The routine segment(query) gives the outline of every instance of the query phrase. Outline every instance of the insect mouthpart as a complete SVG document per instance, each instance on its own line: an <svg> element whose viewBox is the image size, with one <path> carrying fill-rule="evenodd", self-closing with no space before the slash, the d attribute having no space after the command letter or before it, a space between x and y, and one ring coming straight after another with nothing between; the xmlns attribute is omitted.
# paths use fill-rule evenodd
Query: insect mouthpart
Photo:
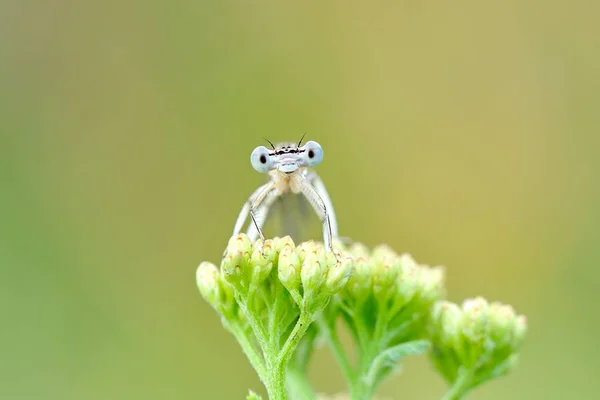
<svg viewBox="0 0 600 400"><path fill-rule="evenodd" d="M298 169L298 166L296 162L292 163L279 164L278 170L287 174L291 174L292 173Z"/></svg>

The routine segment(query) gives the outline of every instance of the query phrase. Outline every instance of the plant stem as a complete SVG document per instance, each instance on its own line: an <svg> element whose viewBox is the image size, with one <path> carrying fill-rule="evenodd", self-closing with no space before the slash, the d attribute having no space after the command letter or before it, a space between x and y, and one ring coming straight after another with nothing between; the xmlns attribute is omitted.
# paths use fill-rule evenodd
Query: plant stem
<svg viewBox="0 0 600 400"><path fill-rule="evenodd" d="M306 372L295 368L288 368L286 375L286 381L289 393L292 400L316 400L316 395L314 391L307 378Z"/></svg>
<svg viewBox="0 0 600 400"><path fill-rule="evenodd" d="M294 328L278 354L274 357L270 351L267 357L267 389L270 400L287 400L287 395L285 388L285 377L288 363L302 337L306 332L312 321L310 314L303 310Z"/></svg>
<svg viewBox="0 0 600 400"><path fill-rule="evenodd" d="M247 299L240 296L238 296L237 301L238 304L242 310L262 350L265 354L272 349L269 342L265 328L261 321L256 318L255 314L248 309Z"/></svg>
<svg viewBox="0 0 600 400"><path fill-rule="evenodd" d="M362 314L358 313L355 318L355 322L357 327L359 342L359 358L351 388L351 396L352 400L369 400L373 395L375 390L374 383L368 381L367 376L372 364L380 352L381 341L385 333L385 327L389 320L389 315L384 312L378 316L371 334L367 325L362 318Z"/></svg>
<svg viewBox="0 0 600 400"><path fill-rule="evenodd" d="M335 326L331 326L321 317L317 319L320 330L324 335L325 339L331 348L333 354L341 368L348 385L349 387L352 383L354 378L354 372L346 356L339 340Z"/></svg>
<svg viewBox="0 0 600 400"><path fill-rule="evenodd" d="M266 371L264 361L260 354L254 345L243 330L239 325L234 323L228 325L229 329L233 334L241 346L243 351L249 360L252 366L256 371L262 383L266 385Z"/></svg>
<svg viewBox="0 0 600 400"><path fill-rule="evenodd" d="M473 376L473 372L461 366L458 372L457 378L452 386L445 394L442 398L442 400L459 400L468 392L471 387Z"/></svg>

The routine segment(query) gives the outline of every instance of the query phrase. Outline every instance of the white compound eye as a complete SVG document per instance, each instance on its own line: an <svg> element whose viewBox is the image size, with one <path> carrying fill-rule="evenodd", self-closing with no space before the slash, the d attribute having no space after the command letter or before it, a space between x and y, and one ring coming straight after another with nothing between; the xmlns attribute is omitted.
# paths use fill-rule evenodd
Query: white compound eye
<svg viewBox="0 0 600 400"><path fill-rule="evenodd" d="M321 163L323 159L323 151L321 146L317 142L313 141L308 141L304 146L304 153L302 153L307 165L313 167Z"/></svg>
<svg viewBox="0 0 600 400"><path fill-rule="evenodd" d="M271 166L271 159L269 154L269 150L263 146L259 146L253 150L252 154L250 159L252 167L257 171L261 173L265 173L269 171Z"/></svg>

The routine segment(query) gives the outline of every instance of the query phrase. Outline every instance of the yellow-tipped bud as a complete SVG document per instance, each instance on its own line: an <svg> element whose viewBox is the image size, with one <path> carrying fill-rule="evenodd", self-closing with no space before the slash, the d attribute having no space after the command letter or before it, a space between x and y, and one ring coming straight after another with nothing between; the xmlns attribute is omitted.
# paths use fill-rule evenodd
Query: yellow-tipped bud
<svg viewBox="0 0 600 400"><path fill-rule="evenodd" d="M328 268L325 251L321 245L315 245L311 250L305 251L304 257L301 270L301 279L305 295L310 292L319 288L323 282Z"/></svg>
<svg viewBox="0 0 600 400"><path fill-rule="evenodd" d="M346 285L352 274L354 266L354 260L350 257L345 257L340 260L341 261L336 263L328 269L325 283L325 287L332 295L338 292Z"/></svg>
<svg viewBox="0 0 600 400"><path fill-rule="evenodd" d="M217 267L208 262L202 262L197 269L196 274L196 283L203 298L216 309L218 308L219 304L219 273Z"/></svg>
<svg viewBox="0 0 600 400"><path fill-rule="evenodd" d="M286 289L291 292L299 289L301 281L301 265L299 257L294 247L287 245L281 249L279 254L278 267L278 278Z"/></svg>

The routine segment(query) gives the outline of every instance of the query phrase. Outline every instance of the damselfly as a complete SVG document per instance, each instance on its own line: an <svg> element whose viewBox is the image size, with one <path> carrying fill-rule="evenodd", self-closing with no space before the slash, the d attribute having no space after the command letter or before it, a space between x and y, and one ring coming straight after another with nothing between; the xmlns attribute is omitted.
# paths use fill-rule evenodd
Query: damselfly
<svg viewBox="0 0 600 400"><path fill-rule="evenodd" d="M264 242L264 236L262 230L269 210L276 200L287 194L301 194L306 198L316 213L323 225L324 245L332 251L332 239L338 236L337 223L331 200L321 179L311 168L320 164L323 158L323 149L316 141L309 141L302 146L303 136L298 143L281 143L276 146L267 140L273 149L269 149L264 146L258 146L251 154L250 160L254 169L261 173L268 173L270 180L253 192L245 203L239 215L235 225L233 234L236 235L240 233L249 214L252 221L248 228L247 235L253 243L259 236Z"/></svg>

